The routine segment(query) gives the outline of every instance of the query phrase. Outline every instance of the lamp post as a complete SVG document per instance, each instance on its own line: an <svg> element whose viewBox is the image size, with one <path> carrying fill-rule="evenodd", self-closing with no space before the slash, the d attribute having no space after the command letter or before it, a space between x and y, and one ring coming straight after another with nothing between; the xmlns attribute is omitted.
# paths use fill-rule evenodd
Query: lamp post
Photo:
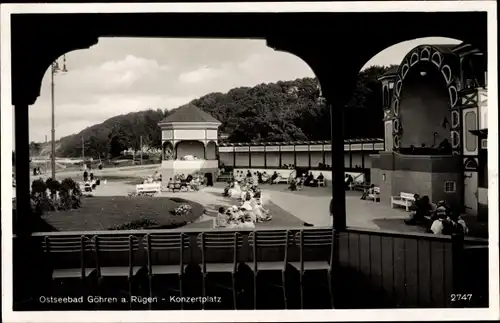
<svg viewBox="0 0 500 323"><path fill-rule="evenodd" d="M52 139L51 146L51 167L52 179L56 180L56 155L55 134L55 114L54 93L55 85L54 81L55 77L54 76L58 73L63 72L67 72L66 65L66 59L63 55L63 65L61 69L57 60L51 65L51 141Z"/></svg>

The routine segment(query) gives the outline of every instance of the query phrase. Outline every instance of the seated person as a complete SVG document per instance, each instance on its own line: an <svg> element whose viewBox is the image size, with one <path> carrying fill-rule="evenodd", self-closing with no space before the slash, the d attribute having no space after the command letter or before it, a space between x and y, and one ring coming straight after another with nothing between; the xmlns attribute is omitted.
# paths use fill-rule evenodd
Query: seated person
<svg viewBox="0 0 500 323"><path fill-rule="evenodd" d="M216 218L215 226L218 227L226 227L228 223L228 215L224 207L220 207Z"/></svg>
<svg viewBox="0 0 500 323"><path fill-rule="evenodd" d="M370 194L374 194L374 190L375 186L376 185L372 184L368 187L370 188L365 189L361 197L361 200L366 200L366 199Z"/></svg>
<svg viewBox="0 0 500 323"><path fill-rule="evenodd" d="M299 188L297 187L298 185L298 179L292 179L289 184L288 190L289 189L291 191L295 191Z"/></svg>
<svg viewBox="0 0 500 323"><path fill-rule="evenodd" d="M257 183L263 183L262 174L262 173L258 171L257 174Z"/></svg>
<svg viewBox="0 0 500 323"><path fill-rule="evenodd" d="M451 212L450 216L449 217L451 221L453 224L453 232L451 233L466 235L469 233L469 229L468 229L467 225L462 216L458 215L457 213Z"/></svg>
<svg viewBox="0 0 500 323"><path fill-rule="evenodd" d="M252 222L256 222L257 221L257 217L255 213L251 204L250 205L250 200L246 200L241 206L240 208L244 214L244 217L247 218L251 219Z"/></svg>
<svg viewBox="0 0 500 323"><path fill-rule="evenodd" d="M229 180L226 184L226 188L225 186L223 193L223 196L227 196L225 197L229 196L229 191L231 188L232 184Z"/></svg>
<svg viewBox="0 0 500 323"><path fill-rule="evenodd" d="M198 191L201 184L199 179L198 177L193 179L189 182L188 181L190 188L194 191Z"/></svg>
<svg viewBox="0 0 500 323"><path fill-rule="evenodd" d="M317 178L318 182L321 182L322 181L326 183L324 177L324 175L322 173L321 171Z"/></svg>
<svg viewBox="0 0 500 323"><path fill-rule="evenodd" d="M271 177L271 181L270 184L275 184L277 181L279 177L278 173L275 170Z"/></svg>
<svg viewBox="0 0 500 323"><path fill-rule="evenodd" d="M438 217L432 224L430 230L433 234L438 234L436 235L444 234L443 232L448 221L446 214L446 210L442 207L437 208L441 210L438 213Z"/></svg>
<svg viewBox="0 0 500 323"><path fill-rule="evenodd" d="M313 172L309 172L309 173L306 178L305 176L304 182L304 186L311 186L313 185L314 177L312 173Z"/></svg>
<svg viewBox="0 0 500 323"><path fill-rule="evenodd" d="M437 207L435 211L435 217L437 217L433 222L430 231L435 234L451 235L454 234L465 234L466 226L465 227L461 224L458 223L459 217L452 214L449 209L448 210L446 206L442 205ZM462 223L465 225L465 222Z"/></svg>
<svg viewBox="0 0 500 323"><path fill-rule="evenodd" d="M432 210L432 206L430 200L428 196L423 196L422 198L417 194L415 194L414 197L415 200L410 207L411 212L409 218L404 221L408 225L414 225L422 222L425 216L431 215Z"/></svg>
<svg viewBox="0 0 500 323"><path fill-rule="evenodd" d="M239 228L251 229L255 229L255 222L252 217L251 213L247 213L242 219L242 223L239 226Z"/></svg>
<svg viewBox="0 0 500 323"><path fill-rule="evenodd" d="M264 171L261 176L262 183L267 183L269 181L270 177L265 171Z"/></svg>
<svg viewBox="0 0 500 323"><path fill-rule="evenodd" d="M443 209L443 207L446 212L448 216L450 212L449 208L444 200L441 200L437 202L436 207L431 210L431 220L433 221L439 218L439 214L437 213L442 212ZM439 208L439 211L438 210Z"/></svg>
<svg viewBox="0 0 500 323"><path fill-rule="evenodd" d="M234 198L239 198L241 195L241 188L238 182L236 181L234 182L233 182L232 186L229 190L229 197Z"/></svg>
<svg viewBox="0 0 500 323"><path fill-rule="evenodd" d="M297 181L296 185L298 191L299 190L303 189L304 183L304 177L300 177L302 178L296 178L296 183Z"/></svg>
<svg viewBox="0 0 500 323"><path fill-rule="evenodd" d="M272 215L269 215L269 210L265 209L262 205L262 203L258 202L256 199L252 198L249 202L250 206L251 206L254 213L255 213L256 219L257 222L261 222L268 221L272 219Z"/></svg>

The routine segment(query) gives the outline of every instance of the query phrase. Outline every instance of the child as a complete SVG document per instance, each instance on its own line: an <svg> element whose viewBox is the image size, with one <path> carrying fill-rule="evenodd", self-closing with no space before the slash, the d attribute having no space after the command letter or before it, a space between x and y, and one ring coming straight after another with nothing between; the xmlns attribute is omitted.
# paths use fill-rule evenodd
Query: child
<svg viewBox="0 0 500 323"><path fill-rule="evenodd" d="M228 217L225 209L223 208L225 207L220 207L218 211L218 213L216 219L215 227L226 227L227 225Z"/></svg>

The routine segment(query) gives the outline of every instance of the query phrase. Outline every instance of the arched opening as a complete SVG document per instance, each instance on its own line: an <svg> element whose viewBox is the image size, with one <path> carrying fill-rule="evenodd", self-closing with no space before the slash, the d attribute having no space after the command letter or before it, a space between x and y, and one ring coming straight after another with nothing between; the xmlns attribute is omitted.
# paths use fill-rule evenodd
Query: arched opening
<svg viewBox="0 0 500 323"><path fill-rule="evenodd" d="M423 62L416 66L412 67L404 79L399 98L399 117L400 149L411 148L436 148L443 142L451 142L450 131L450 121L451 117L450 108L450 99L447 85L443 76L433 63L429 62Z"/></svg>
<svg viewBox="0 0 500 323"><path fill-rule="evenodd" d="M209 141L206 146L206 159L209 160L217 160L218 154L217 150L217 146L215 142L213 141Z"/></svg>
<svg viewBox="0 0 500 323"><path fill-rule="evenodd" d="M185 159L205 159L205 147L203 143L199 141L193 140L184 140L186 141L181 141L176 144L175 151L176 155L176 159L180 160Z"/></svg>
<svg viewBox="0 0 500 323"><path fill-rule="evenodd" d="M175 159L174 147L171 141L165 141L162 146L163 160L171 160Z"/></svg>

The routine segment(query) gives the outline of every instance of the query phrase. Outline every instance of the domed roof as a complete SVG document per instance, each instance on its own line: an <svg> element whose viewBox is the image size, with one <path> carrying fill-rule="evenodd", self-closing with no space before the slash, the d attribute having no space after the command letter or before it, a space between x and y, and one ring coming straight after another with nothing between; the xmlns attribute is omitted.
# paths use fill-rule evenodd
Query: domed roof
<svg viewBox="0 0 500 323"><path fill-rule="evenodd" d="M208 113L200 109L192 104L187 104L182 106L177 109L170 115L160 122L162 123L185 122L191 122L189 123L197 122L204 123L202 122L219 123L221 122L213 117Z"/></svg>

